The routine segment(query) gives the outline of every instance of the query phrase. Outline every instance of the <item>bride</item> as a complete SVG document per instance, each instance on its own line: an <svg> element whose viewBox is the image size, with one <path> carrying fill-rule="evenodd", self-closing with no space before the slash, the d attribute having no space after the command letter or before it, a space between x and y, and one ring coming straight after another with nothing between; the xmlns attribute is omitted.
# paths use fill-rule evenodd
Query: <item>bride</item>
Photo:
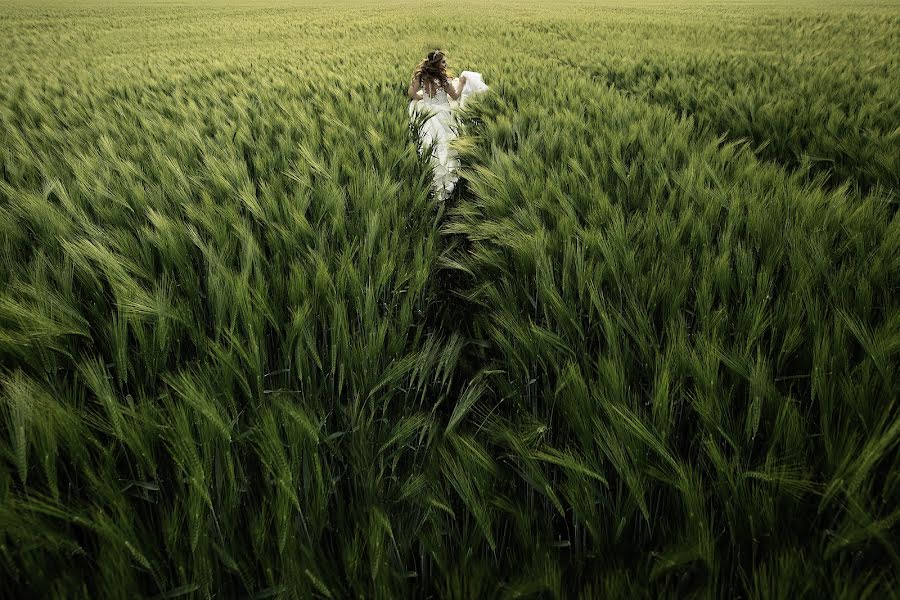
<svg viewBox="0 0 900 600"><path fill-rule="evenodd" d="M414 121L418 115L425 114L427 118L419 132L420 140L419 153L431 147L431 161L434 178L433 187L437 199L445 201L452 191L458 179L456 172L459 165L456 152L450 146L450 141L457 136L454 111L463 106L465 100L471 93L487 91L488 87L484 84L479 73L464 70L457 79L449 80L447 73L447 62L445 54L439 50L433 50L417 65L407 93L411 100L408 111Z"/></svg>

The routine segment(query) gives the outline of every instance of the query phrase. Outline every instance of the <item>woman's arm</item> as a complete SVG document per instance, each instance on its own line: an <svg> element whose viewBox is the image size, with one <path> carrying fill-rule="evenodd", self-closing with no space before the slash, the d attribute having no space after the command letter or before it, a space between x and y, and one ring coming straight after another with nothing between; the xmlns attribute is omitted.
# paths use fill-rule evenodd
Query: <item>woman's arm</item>
<svg viewBox="0 0 900 600"><path fill-rule="evenodd" d="M448 95L455 100L458 100L461 96L462 91L464 88L466 80L466 77L463 75L458 78L458 88L454 89L453 85L448 86L449 89L447 91Z"/></svg>
<svg viewBox="0 0 900 600"><path fill-rule="evenodd" d="M408 89L408 96L412 101L418 97L418 90L420 86L420 82L419 78L414 76L412 80Z"/></svg>

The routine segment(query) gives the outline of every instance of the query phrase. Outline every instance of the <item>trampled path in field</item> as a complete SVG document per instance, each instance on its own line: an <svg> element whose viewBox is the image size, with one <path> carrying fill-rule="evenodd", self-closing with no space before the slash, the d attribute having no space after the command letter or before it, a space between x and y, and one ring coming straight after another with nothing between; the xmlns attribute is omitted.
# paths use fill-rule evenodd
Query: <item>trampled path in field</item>
<svg viewBox="0 0 900 600"><path fill-rule="evenodd" d="M0 6L0 314L0 562L8 594L28 596L540 597L879 597L896 588L900 345L900 226L896 212L897 6L626 4L441 3L307 5L258 1L244 4ZM416 152L403 94L416 57L433 45L447 48L452 69L481 71L493 91L463 115L461 186L453 201L441 206L429 198L430 167Z"/></svg>

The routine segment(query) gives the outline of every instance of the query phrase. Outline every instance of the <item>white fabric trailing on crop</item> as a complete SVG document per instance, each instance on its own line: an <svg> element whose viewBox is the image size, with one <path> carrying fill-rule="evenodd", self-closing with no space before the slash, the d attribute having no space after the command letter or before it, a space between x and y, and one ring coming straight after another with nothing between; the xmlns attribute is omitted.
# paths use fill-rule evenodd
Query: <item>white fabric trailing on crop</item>
<svg viewBox="0 0 900 600"><path fill-rule="evenodd" d="M412 119L418 114L426 111L433 114L424 124L420 131L420 153L434 142L431 159L435 197L440 200L446 200L454 188L458 178L456 173L459 163L456 153L449 145L451 140L456 137L454 111L462 107L472 94L483 93L489 89L479 72L465 71L459 74L467 79L458 102L448 96L445 90L438 88L433 98L423 89L423 98L410 101L408 111ZM456 87L459 78L454 78L451 83Z"/></svg>

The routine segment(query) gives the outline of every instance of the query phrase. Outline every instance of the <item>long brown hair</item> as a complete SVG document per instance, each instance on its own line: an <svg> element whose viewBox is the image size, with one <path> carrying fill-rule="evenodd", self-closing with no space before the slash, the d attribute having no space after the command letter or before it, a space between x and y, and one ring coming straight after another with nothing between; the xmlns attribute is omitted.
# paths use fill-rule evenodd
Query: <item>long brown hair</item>
<svg viewBox="0 0 900 600"><path fill-rule="evenodd" d="M441 67L441 63L446 55L440 50L433 50L418 64L414 72L414 78L418 78L421 86L423 79L434 80L438 80L438 86L445 86L449 84L449 77L447 71Z"/></svg>

